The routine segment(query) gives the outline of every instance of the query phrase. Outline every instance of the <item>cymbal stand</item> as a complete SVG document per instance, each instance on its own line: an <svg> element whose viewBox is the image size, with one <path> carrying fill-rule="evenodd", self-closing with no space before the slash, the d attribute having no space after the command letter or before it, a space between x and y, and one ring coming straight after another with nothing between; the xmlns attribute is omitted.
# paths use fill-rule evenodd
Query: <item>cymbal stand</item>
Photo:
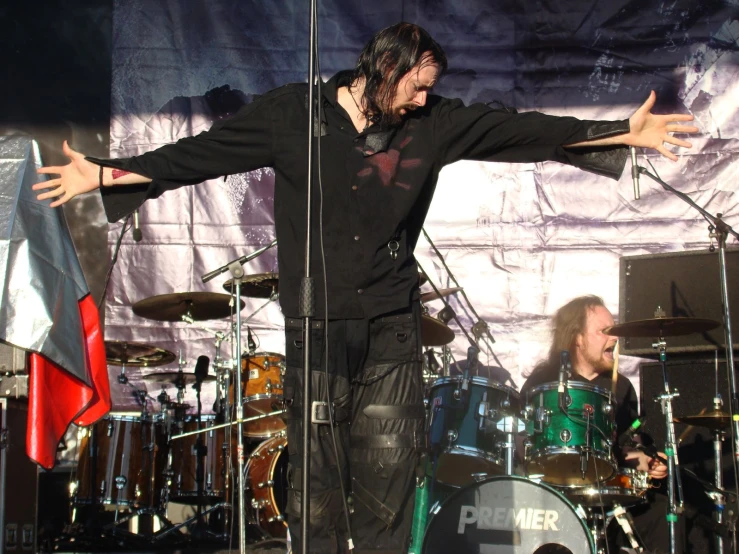
<svg viewBox="0 0 739 554"><path fill-rule="evenodd" d="M700 206L687 195L677 190L644 168L637 165L635 170L658 183L666 190L670 192L688 204L701 214L705 219L711 222L708 229L710 239L716 238L719 248L719 277L721 287L727 370L731 392L731 409L732 421L731 425L732 433L732 448L734 453L733 462L737 491L739 493L739 416L739 390L736 378L733 350L734 346L732 335L730 309L728 293L728 284L726 257L726 243L729 233L739 240L739 234L722 219L722 214L718 212L715 216ZM709 250L714 251L715 249L712 244Z"/></svg>
<svg viewBox="0 0 739 554"><path fill-rule="evenodd" d="M672 403L673 398L679 396L678 390L671 391L668 381L666 359L666 343L663 336L660 336L657 342L652 345L658 352L663 375L664 393L654 399L661 403L662 411L665 417L666 427L666 435L665 452L668 458L668 510L667 519L669 528L670 544L670 554L677 554L676 524L678 519L678 514L682 512L684 504L676 440L675 436L674 421ZM676 499L676 483L678 499Z"/></svg>
<svg viewBox="0 0 739 554"><path fill-rule="evenodd" d="M714 463L714 482L716 489L723 490L722 451L722 446L725 436L725 430L716 427L713 431ZM723 514L726 502L724 495L717 491L711 491L707 493L713 502L715 507L715 519L718 524L723 524ZM714 368L715 374L715 395L713 401L714 410L719 412L724 404L718 389L718 351L716 351ZM720 534L716 534L716 554L724 554L724 548L723 539Z"/></svg>

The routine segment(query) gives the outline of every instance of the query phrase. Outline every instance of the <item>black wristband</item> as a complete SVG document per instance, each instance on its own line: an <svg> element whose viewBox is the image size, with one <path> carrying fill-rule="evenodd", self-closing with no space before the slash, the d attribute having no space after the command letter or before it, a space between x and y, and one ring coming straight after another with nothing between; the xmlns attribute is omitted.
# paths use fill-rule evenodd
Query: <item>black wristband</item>
<svg viewBox="0 0 739 554"><path fill-rule="evenodd" d="M101 165L99 171L99 188L102 189L103 187L103 174L104 166Z"/></svg>

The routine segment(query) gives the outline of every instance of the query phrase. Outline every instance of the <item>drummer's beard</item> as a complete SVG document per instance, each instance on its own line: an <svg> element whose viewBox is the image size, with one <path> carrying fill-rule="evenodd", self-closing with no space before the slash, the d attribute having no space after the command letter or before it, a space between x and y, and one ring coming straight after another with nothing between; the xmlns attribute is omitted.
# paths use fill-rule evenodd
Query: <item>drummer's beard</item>
<svg viewBox="0 0 739 554"><path fill-rule="evenodd" d="M585 351L585 361L598 373L603 373L612 371L614 366L614 359L612 358L613 346L610 347L602 351L599 357L591 356L587 349Z"/></svg>

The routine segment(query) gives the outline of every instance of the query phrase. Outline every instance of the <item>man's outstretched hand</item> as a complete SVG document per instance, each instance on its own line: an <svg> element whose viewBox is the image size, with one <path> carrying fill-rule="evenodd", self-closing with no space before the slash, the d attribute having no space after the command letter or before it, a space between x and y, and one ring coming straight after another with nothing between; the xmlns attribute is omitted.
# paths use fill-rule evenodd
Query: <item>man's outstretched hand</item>
<svg viewBox="0 0 739 554"><path fill-rule="evenodd" d="M86 160L84 155L72 149L65 139L62 149L65 155L71 160L69 164L61 166L48 166L37 169L38 174L56 175L60 176L33 185L32 189L37 191L44 190L48 191L37 195L37 200L53 199L49 207L58 207L78 195L92 191L99 187L99 176L100 166Z"/></svg>
<svg viewBox="0 0 739 554"><path fill-rule="evenodd" d="M663 156L673 161L677 161L678 157L665 147L665 143L684 148L691 148L693 144L675 137L669 133L695 133L699 131L698 127L682 125L678 123L691 121L695 118L689 114L678 114L660 115L652 114L651 111L656 101L656 93L652 91L643 105L639 107L629 119L630 125L630 131L624 139L624 143L630 146L656 149Z"/></svg>

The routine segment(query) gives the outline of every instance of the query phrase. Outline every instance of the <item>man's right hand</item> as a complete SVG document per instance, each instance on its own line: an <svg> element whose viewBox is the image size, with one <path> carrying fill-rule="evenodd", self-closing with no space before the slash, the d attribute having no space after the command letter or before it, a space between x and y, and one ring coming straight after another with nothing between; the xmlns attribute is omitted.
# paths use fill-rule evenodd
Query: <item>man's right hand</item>
<svg viewBox="0 0 739 554"><path fill-rule="evenodd" d="M78 195L92 191L99 188L99 176L100 166L86 160L84 155L75 151L64 140L63 147L63 152L70 160L69 164L62 166L51 166L39 168L37 172L41 174L52 174L60 177L37 183L32 186L33 190L49 190L36 196L38 200L54 199L49 207L58 207Z"/></svg>

